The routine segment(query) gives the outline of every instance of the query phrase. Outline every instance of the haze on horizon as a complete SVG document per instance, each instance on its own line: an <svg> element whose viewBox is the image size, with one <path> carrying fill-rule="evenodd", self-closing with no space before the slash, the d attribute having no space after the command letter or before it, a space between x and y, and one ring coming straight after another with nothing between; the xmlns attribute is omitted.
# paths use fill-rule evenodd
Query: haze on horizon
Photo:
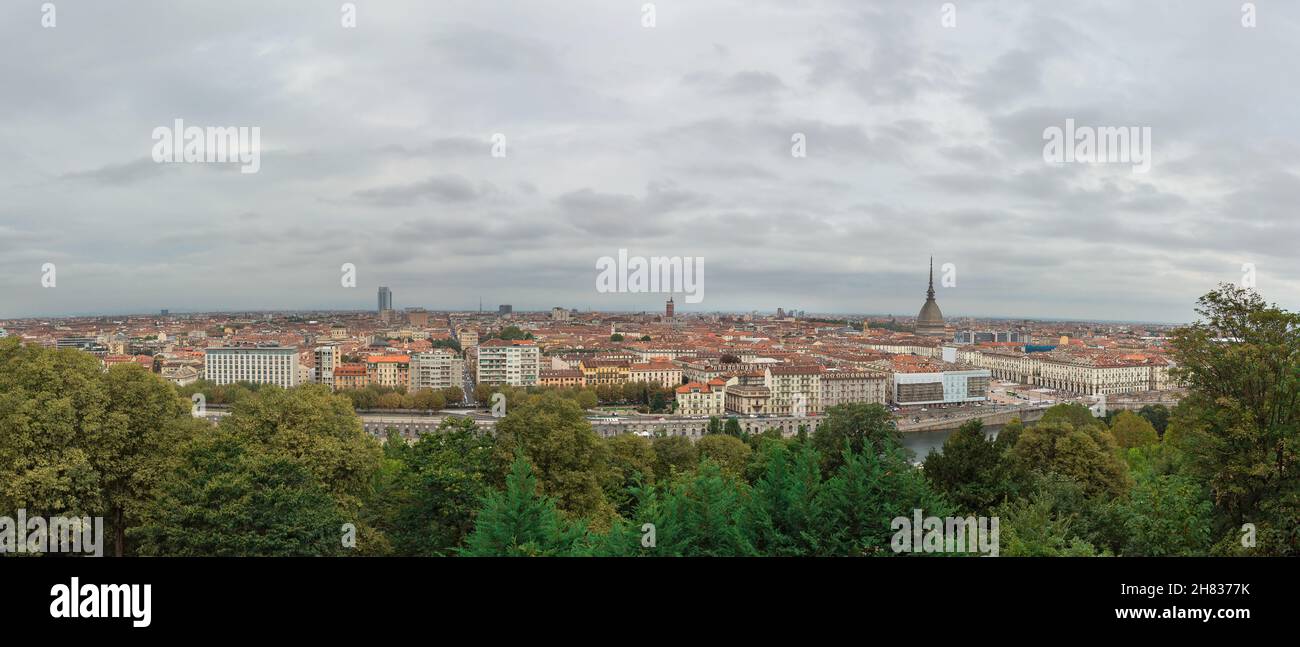
<svg viewBox="0 0 1300 647"><path fill-rule="evenodd" d="M468 311L510 302L517 310L659 311L666 295L596 293L596 260L623 248L642 256L699 256L705 258L705 300L679 312L800 310L913 316L923 303L928 259L934 255L938 301L946 315L1159 322L1191 321L1196 298L1221 282L1241 282L1243 263L1253 263L1264 298L1300 309L1299 203L1300 85L1290 81L1300 41L1300 4L1260 3L1257 27L1243 28L1238 2L1061 3L959 0L954 28L941 25L941 2L822 0L798 6L776 0L656 1L656 26L642 27L642 2L357 1L357 28L341 28L337 3L262 3L251 0L119 3L57 0L57 27L42 28L40 3L10 3L0 13L0 318L101 313L375 308L377 285L391 286L397 305ZM1069 119L1082 125L1151 127L1155 160L1147 174L1127 165L1047 164L1043 159L1043 131ZM151 132L178 119L197 126L261 128L260 171L242 175L235 164L155 164ZM340 287L341 264L357 265L357 287ZM807 158L790 156L793 133L807 136ZM45 263L57 266L57 288L40 287ZM956 287L938 282L943 263L956 265ZM490 155L495 133L506 135L506 158Z"/></svg>

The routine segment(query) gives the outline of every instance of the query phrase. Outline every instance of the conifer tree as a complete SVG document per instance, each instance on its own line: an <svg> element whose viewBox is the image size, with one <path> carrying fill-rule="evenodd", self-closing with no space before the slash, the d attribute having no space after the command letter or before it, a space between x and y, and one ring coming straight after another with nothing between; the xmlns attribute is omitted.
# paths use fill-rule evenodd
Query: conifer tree
<svg viewBox="0 0 1300 647"><path fill-rule="evenodd" d="M528 461L520 451L516 455L506 480L506 489L502 492L494 492L487 496L462 554L469 556L559 556L571 554L582 531L581 525L570 525L561 517L552 498L537 493L537 480Z"/></svg>

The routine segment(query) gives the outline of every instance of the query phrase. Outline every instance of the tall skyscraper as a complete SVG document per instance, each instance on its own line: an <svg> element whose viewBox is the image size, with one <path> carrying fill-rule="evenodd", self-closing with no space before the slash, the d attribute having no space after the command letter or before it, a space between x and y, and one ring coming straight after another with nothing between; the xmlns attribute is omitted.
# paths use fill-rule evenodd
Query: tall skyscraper
<svg viewBox="0 0 1300 647"><path fill-rule="evenodd" d="M390 288L381 285L378 289L378 312L382 313L383 311L392 310L392 294Z"/></svg>

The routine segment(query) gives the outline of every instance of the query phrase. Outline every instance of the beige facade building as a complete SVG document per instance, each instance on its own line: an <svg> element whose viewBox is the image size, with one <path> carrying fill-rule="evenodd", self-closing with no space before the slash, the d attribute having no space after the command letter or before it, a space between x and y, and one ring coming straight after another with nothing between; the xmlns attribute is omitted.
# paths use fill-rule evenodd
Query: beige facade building
<svg viewBox="0 0 1300 647"><path fill-rule="evenodd" d="M824 369L819 365L782 364L769 366L765 370L765 385L771 392L770 413L774 415L808 415L822 412L822 376Z"/></svg>
<svg viewBox="0 0 1300 647"><path fill-rule="evenodd" d="M440 348L431 351L414 354L411 358L410 371L411 389L416 390L426 388L435 390L454 387L463 388L463 361L452 349Z"/></svg>
<svg viewBox="0 0 1300 647"><path fill-rule="evenodd" d="M410 357L406 355L376 355L368 357L365 361L368 383L386 387L401 388L410 388Z"/></svg>
<svg viewBox="0 0 1300 647"><path fill-rule="evenodd" d="M769 413L771 392L766 386L756 385L730 384L725 388L725 407L726 411L742 415L765 415Z"/></svg>
<svg viewBox="0 0 1300 647"><path fill-rule="evenodd" d="M582 387L586 385L583 372L577 369L544 369L539 372L539 385L543 386L569 388L578 387Z"/></svg>
<svg viewBox="0 0 1300 647"><path fill-rule="evenodd" d="M580 362L580 367L587 385L620 385L629 381L631 364L628 360L596 358L585 358Z"/></svg>
<svg viewBox="0 0 1300 647"><path fill-rule="evenodd" d="M683 373L681 368L672 362L664 360L658 360L645 363L634 363L629 366L628 382L649 382L668 388L674 388L682 383Z"/></svg>
<svg viewBox="0 0 1300 647"><path fill-rule="evenodd" d="M677 405L676 414L686 416L722 416L725 411L725 393L726 385L725 381L716 378L706 383L693 382L678 387L675 392Z"/></svg>
<svg viewBox="0 0 1300 647"><path fill-rule="evenodd" d="M841 371L832 369L824 372L821 377L822 408L825 409L842 404L863 403L886 405L891 382L887 373L872 371Z"/></svg>

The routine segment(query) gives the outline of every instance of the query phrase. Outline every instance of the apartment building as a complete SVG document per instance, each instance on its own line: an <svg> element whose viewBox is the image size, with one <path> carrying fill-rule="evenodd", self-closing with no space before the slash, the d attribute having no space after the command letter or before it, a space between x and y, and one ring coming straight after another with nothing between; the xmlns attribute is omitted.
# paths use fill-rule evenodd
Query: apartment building
<svg viewBox="0 0 1300 647"><path fill-rule="evenodd" d="M827 369L821 377L822 408L828 408L839 405L857 403L886 404L890 390L889 375L882 372L872 371Z"/></svg>
<svg viewBox="0 0 1300 647"><path fill-rule="evenodd" d="M427 388L434 390L455 387L463 387L463 362L455 351L440 347L431 351L417 353L411 356L410 367L410 389L415 390Z"/></svg>
<svg viewBox="0 0 1300 647"><path fill-rule="evenodd" d="M366 358L365 363L368 382L380 386L398 388L410 388L410 368L411 358L407 355L374 355Z"/></svg>
<svg viewBox="0 0 1300 647"><path fill-rule="evenodd" d="M682 383L683 373L681 368L670 361L662 360L643 363L634 363L629 366L628 382L650 382L668 388L674 388Z"/></svg>
<svg viewBox="0 0 1300 647"><path fill-rule="evenodd" d="M337 390L365 388L369 383L366 365L361 363L345 363L337 366L333 371L334 389Z"/></svg>
<svg viewBox="0 0 1300 647"><path fill-rule="evenodd" d="M533 340L511 340L491 339L478 345L477 368L477 379L479 383L492 385L503 384L514 386L533 386L538 384L540 368L540 350Z"/></svg>
<svg viewBox="0 0 1300 647"><path fill-rule="evenodd" d="M677 404L676 413L685 416L722 416L725 411L725 397L726 381L716 378L706 383L693 382L677 387L675 394Z"/></svg>
<svg viewBox="0 0 1300 647"><path fill-rule="evenodd" d="M269 347L215 347L205 349L204 380L220 385L242 382L277 385L287 389L299 385L299 364L297 347Z"/></svg>
<svg viewBox="0 0 1300 647"><path fill-rule="evenodd" d="M1168 384L1168 361L1163 359L1138 355L1134 356L1082 356L1051 356L1040 360L1034 383L1043 387L1059 390L1072 395L1125 394L1167 388Z"/></svg>
<svg viewBox="0 0 1300 647"><path fill-rule="evenodd" d="M327 345L316 347L313 352L314 368L313 381L318 384L322 384L334 389L334 370L342 363L341 356L341 348L337 345Z"/></svg>
<svg viewBox="0 0 1300 647"><path fill-rule="evenodd" d="M726 385L724 399L724 406L726 411L742 415L765 415L769 413L771 390L767 386L735 383Z"/></svg>
<svg viewBox="0 0 1300 647"><path fill-rule="evenodd" d="M543 386L568 388L577 387L581 387L586 385L584 375L582 371L577 369L544 369L539 371L539 385Z"/></svg>
<svg viewBox="0 0 1300 647"><path fill-rule="evenodd" d="M822 375L825 369L819 365L783 364L765 367L765 385L770 391L771 395L769 413L776 415L817 414L824 410L822 403Z"/></svg>
<svg viewBox="0 0 1300 647"><path fill-rule="evenodd" d="M580 368L583 372L586 385L600 385L605 384L620 385L629 381L631 362L623 359L593 358L583 358L580 363Z"/></svg>

